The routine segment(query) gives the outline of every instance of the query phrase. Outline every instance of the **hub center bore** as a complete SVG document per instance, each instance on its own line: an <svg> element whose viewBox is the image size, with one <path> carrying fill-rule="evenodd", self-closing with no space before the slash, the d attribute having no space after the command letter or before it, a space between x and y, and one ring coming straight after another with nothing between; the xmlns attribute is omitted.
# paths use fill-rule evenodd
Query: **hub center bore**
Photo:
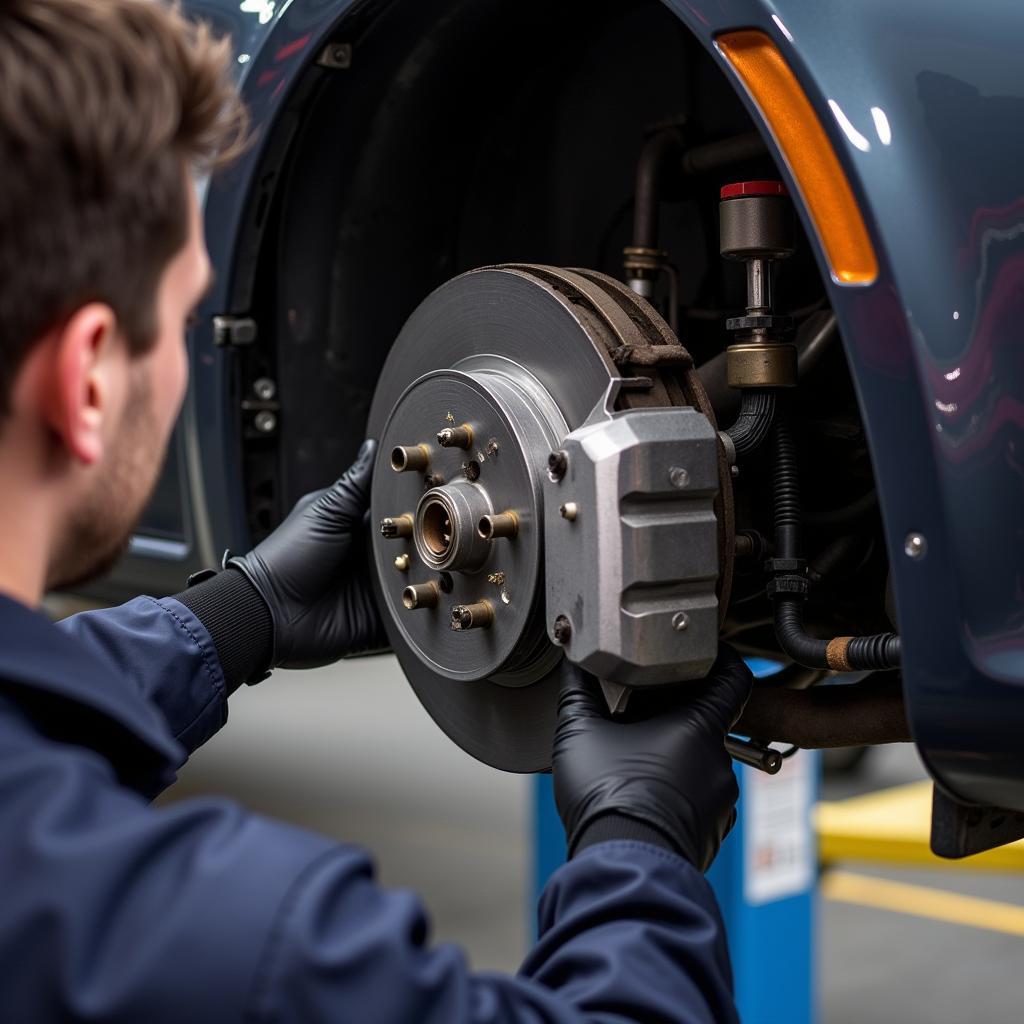
<svg viewBox="0 0 1024 1024"><path fill-rule="evenodd" d="M429 489L419 501L415 518L414 541L419 557L430 567L437 570L453 569L465 572L477 571L486 561L490 552L490 544L479 534L477 523L491 513L491 502L484 486L462 481Z"/></svg>

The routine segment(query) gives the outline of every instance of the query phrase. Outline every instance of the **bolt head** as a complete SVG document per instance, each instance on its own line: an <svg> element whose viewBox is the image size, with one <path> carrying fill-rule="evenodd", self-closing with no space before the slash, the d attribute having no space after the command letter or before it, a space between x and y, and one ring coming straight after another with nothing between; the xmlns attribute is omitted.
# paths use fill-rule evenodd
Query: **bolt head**
<svg viewBox="0 0 1024 1024"><path fill-rule="evenodd" d="M922 534L914 532L907 535L904 544L904 551L906 556L914 560L919 560L923 558L927 552L927 540Z"/></svg>
<svg viewBox="0 0 1024 1024"><path fill-rule="evenodd" d="M408 554L401 554L395 558L394 565L397 570L401 572L407 572L410 566L410 558Z"/></svg>
<svg viewBox="0 0 1024 1024"><path fill-rule="evenodd" d="M689 623L689 619L686 613L680 611L675 614L672 619L672 626L675 631L681 632L687 630Z"/></svg>
<svg viewBox="0 0 1024 1024"><path fill-rule="evenodd" d="M467 480L474 483L480 476L480 466L478 462L474 460L466 461L462 466L462 470Z"/></svg>
<svg viewBox="0 0 1024 1024"><path fill-rule="evenodd" d="M683 467L675 466L670 468L669 473L669 479L672 486L682 489L688 486L690 478L687 470Z"/></svg>
<svg viewBox="0 0 1024 1024"><path fill-rule="evenodd" d="M568 521L572 522L576 520L578 513L578 505L574 502L567 502L559 507L559 512L560 516Z"/></svg>
<svg viewBox="0 0 1024 1024"><path fill-rule="evenodd" d="M258 432L267 434L271 433L276 429L277 423L277 416L272 412L264 410L256 414L253 421L253 425Z"/></svg>
<svg viewBox="0 0 1024 1024"><path fill-rule="evenodd" d="M569 619L565 616L559 615L554 621L552 629L552 637L555 643L561 646L568 644L571 638L572 627Z"/></svg>
<svg viewBox="0 0 1024 1024"><path fill-rule="evenodd" d="M271 379L267 377L260 377L253 384L253 392L256 397L263 401L268 401L274 398L276 391L276 383Z"/></svg>
<svg viewBox="0 0 1024 1024"><path fill-rule="evenodd" d="M564 476L568 467L568 460L566 452L561 449L550 454L548 458L548 474L550 479L554 482L560 481Z"/></svg>

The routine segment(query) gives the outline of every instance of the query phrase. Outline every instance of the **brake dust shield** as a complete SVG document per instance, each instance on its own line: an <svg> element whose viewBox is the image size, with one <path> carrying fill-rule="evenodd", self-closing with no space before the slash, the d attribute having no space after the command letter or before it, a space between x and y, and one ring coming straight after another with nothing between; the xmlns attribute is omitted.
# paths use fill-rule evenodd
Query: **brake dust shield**
<svg viewBox="0 0 1024 1024"><path fill-rule="evenodd" d="M475 758L505 771L530 772L549 768L557 698L557 667L562 654L545 608L544 501L549 456L604 403L617 410L691 405L715 424L712 411L688 354L653 308L617 281L591 271L508 264L469 272L436 289L413 313L394 344L381 374L370 413L369 434L379 440L372 495L374 583L389 640L418 698L443 731ZM732 501L730 473L721 471L715 510L719 552L731 552ZM732 565L720 566L717 607L725 608Z"/></svg>

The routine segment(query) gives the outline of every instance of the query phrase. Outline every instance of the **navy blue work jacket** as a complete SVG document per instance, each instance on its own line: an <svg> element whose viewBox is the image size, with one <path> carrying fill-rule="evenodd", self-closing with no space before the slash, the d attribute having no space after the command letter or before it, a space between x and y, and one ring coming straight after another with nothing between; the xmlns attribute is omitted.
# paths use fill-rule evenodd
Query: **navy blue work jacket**
<svg viewBox="0 0 1024 1024"><path fill-rule="evenodd" d="M74 1020L141 1024L260 1021L383 1024L394 1022L702 1022L735 1020L727 953L715 901L702 875L674 854L642 843L612 842L593 845L553 875L539 903L539 940L516 976L470 972L463 953L452 944L429 945L427 915L415 894L378 887L369 856L361 850L252 813L225 799L196 799L157 809L149 801L175 779L175 770L227 721L225 681L209 633L188 609L173 599L140 598L114 609L77 615L57 625L8 598L0 599L0 1021L13 1024Z"/></svg>

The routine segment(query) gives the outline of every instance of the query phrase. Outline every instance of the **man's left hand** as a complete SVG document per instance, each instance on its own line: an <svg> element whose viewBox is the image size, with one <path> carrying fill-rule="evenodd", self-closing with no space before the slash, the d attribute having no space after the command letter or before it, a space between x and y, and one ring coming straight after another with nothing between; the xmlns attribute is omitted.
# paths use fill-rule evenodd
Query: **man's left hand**
<svg viewBox="0 0 1024 1024"><path fill-rule="evenodd" d="M227 565L243 572L269 607L274 629L272 665L290 668L309 668L330 663L344 656L387 647L387 641L370 585L366 519L376 442L366 440L351 468L331 486L302 497L282 524L247 555L230 559Z"/></svg>

